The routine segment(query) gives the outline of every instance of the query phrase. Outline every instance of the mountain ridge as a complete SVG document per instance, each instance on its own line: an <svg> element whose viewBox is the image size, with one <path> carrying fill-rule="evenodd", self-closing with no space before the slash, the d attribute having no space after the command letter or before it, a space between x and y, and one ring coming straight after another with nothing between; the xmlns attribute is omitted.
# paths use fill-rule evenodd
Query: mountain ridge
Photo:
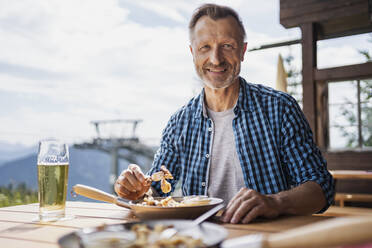
<svg viewBox="0 0 372 248"><path fill-rule="evenodd" d="M69 148L70 159L68 183L68 189L67 200L89 201L88 199L80 196L75 198L70 193L74 184L83 184L94 187L112 194L112 190L109 181L111 166L111 156L104 152L91 149L79 149L72 147ZM20 157L4 163L0 166L0 186L6 186L10 184L16 185L20 183L25 183L27 187L36 190L38 189L37 180L37 152L35 149L34 153ZM119 172L126 168L130 163L124 159L119 159ZM144 163L149 163L148 159L144 158L140 158L138 159Z"/></svg>

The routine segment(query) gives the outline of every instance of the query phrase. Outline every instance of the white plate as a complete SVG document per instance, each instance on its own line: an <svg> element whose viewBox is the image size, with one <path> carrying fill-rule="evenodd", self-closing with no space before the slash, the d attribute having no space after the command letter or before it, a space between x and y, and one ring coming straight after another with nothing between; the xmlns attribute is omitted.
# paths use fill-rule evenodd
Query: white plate
<svg viewBox="0 0 372 248"><path fill-rule="evenodd" d="M153 219L194 219L211 209L219 204L223 203L223 200L219 198L213 198L209 197L210 202L205 205L190 206L170 207L153 206L139 205L136 204L142 202L142 200L138 201L132 201L129 203L131 208L134 212L137 217L144 220ZM179 202L183 200L183 197L172 197L174 200ZM154 197L155 200L160 200L166 197Z"/></svg>
<svg viewBox="0 0 372 248"><path fill-rule="evenodd" d="M151 227L152 227L158 224L162 224L167 226L172 225L176 228L180 228L184 229L178 233L191 236L194 238L200 238L207 247L216 247L227 237L227 233L226 229L219 225L207 222L202 223L200 227L195 227L185 230L184 227L191 224L191 220L153 220L151 221L135 222L120 224L107 225L102 227L86 228L66 235L57 240L61 248L88 248L88 246L93 244L100 239L111 239L109 238L120 239L120 243L125 243L127 239L129 244L134 237L134 233L130 229L134 224L143 223ZM103 248L102 245L99 246ZM106 247L110 248L110 246Z"/></svg>

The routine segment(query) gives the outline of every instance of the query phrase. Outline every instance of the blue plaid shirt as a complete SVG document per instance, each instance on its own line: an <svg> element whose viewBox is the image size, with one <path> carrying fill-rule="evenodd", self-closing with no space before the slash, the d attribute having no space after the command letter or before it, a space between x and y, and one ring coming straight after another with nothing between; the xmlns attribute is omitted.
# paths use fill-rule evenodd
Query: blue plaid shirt
<svg viewBox="0 0 372 248"><path fill-rule="evenodd" d="M311 130L296 100L287 94L261 85L251 84L240 78L240 87L238 100L234 109L235 117L232 122L236 148L242 169L246 187L257 191L263 194L272 194L289 189L309 181L313 181L319 184L323 190L328 203L324 210L333 202L334 192L334 181L326 167L326 162L314 142ZM192 99L172 116L163 132L160 147L155 155L152 167L148 174L158 171L161 165L165 165L175 177L170 181L173 190L177 181L181 179L183 195L207 195L210 161L212 133L212 120L207 116L204 105L204 89L198 96ZM154 182L152 186L159 192L161 192L159 183Z"/></svg>

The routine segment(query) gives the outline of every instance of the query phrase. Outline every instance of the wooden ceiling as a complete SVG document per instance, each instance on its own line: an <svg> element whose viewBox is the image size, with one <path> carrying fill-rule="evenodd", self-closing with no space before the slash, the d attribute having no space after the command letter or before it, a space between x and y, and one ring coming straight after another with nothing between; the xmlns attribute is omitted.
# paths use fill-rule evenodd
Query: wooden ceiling
<svg viewBox="0 0 372 248"><path fill-rule="evenodd" d="M280 23L286 28L298 27L305 23L315 23L317 31L317 40L320 40L345 36L372 32L372 0L280 0Z"/></svg>

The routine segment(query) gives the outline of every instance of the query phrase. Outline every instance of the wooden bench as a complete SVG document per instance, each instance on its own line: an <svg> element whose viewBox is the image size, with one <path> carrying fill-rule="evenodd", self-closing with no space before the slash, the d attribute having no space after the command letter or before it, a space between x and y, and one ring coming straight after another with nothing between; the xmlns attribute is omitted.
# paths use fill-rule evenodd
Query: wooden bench
<svg viewBox="0 0 372 248"><path fill-rule="evenodd" d="M372 202L372 194L363 194L345 193L336 193L335 198L335 203L339 202L340 207L344 207L345 202Z"/></svg>

